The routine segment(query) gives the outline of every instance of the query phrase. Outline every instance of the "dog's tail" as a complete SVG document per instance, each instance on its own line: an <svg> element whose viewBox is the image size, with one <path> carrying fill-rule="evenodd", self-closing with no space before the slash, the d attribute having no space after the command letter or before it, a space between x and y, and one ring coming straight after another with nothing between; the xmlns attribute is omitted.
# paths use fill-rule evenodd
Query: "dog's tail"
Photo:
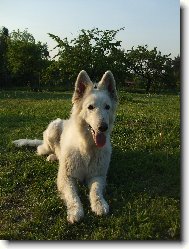
<svg viewBox="0 0 189 249"><path fill-rule="evenodd" d="M21 139L13 141L13 143L16 147L29 146L33 147L37 147L42 144L43 144L43 140L33 139L35 140L27 139Z"/></svg>

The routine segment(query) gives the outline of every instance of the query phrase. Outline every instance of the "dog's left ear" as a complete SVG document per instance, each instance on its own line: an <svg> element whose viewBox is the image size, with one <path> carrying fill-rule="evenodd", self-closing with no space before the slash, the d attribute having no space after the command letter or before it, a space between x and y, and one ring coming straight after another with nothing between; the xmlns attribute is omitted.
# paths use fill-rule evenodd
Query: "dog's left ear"
<svg viewBox="0 0 189 249"><path fill-rule="evenodd" d="M82 98L86 92L87 91L93 88L93 84L88 75L86 72L87 71L82 70L78 75L75 85L75 89L72 99L72 103L74 103Z"/></svg>
<svg viewBox="0 0 189 249"><path fill-rule="evenodd" d="M115 100L117 103L118 99L116 87L116 85L114 77L111 71L106 71L98 85L99 90L100 89L104 89L108 90L109 93L111 98Z"/></svg>

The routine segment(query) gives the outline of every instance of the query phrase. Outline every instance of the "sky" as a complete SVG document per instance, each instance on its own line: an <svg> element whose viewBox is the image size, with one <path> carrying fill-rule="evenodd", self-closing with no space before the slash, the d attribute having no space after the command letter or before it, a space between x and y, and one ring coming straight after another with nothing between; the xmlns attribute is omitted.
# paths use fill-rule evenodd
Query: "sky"
<svg viewBox="0 0 189 249"><path fill-rule="evenodd" d="M48 35L49 32L62 38L68 37L70 39L76 37L81 29L91 29L96 27L102 30L109 29L118 29L125 26L125 30L120 31L117 35L117 39L122 41L122 47L127 50L134 46L143 45L147 44L150 49L156 47L164 54L171 54L172 59L180 53L180 0L1 0L0 9L0 29L4 26L9 29L9 32L19 29L22 31L27 28L29 33L31 33L37 41L40 41L48 44L49 50L56 46L56 42L51 39ZM51 52L52 56L55 52Z"/></svg>

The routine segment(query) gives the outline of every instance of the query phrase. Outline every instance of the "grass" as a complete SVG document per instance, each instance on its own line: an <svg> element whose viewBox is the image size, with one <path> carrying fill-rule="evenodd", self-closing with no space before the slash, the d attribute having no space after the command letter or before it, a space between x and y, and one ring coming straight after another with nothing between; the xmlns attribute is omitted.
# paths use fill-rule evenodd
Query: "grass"
<svg viewBox="0 0 189 249"><path fill-rule="evenodd" d="M80 224L69 225L66 220L66 209L57 194L56 183L56 178L58 167L57 163L47 163L43 157L39 157L35 154L33 149L25 148L15 148L10 141L20 138L42 138L42 132L49 122L57 117L68 118L71 107L71 93L36 93L15 91L11 92L5 91L0 93L0 176L1 196L0 203L1 207L0 220L0 239L13 240L180 240L181 223L180 194L181 189L180 174L180 101L179 96L133 94L120 92L120 101L114 130L112 135L113 153L107 180L107 186L105 195L110 207L110 214L105 217L97 217L91 212L88 199L88 190L86 186L80 184L79 189L82 202L84 206L85 216Z"/></svg>

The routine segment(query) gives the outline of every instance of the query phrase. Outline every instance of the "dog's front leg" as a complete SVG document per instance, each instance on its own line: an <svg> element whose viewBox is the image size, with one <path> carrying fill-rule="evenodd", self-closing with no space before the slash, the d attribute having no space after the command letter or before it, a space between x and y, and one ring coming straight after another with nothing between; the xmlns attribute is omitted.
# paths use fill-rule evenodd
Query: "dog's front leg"
<svg viewBox="0 0 189 249"><path fill-rule="evenodd" d="M78 222L82 217L83 219L84 213L83 208L79 197L77 193L76 184L75 179L71 177L67 176L62 176L61 172L59 170L57 182L58 189L60 193L62 199L64 200L67 207L67 218L68 222L73 223Z"/></svg>
<svg viewBox="0 0 189 249"><path fill-rule="evenodd" d="M103 196L103 192L105 185L105 178L103 177L95 177L91 179L90 180L88 184L90 189L89 199L90 198L91 207L92 211L98 215L101 215L106 214L109 212L109 208L108 204L105 200Z"/></svg>

